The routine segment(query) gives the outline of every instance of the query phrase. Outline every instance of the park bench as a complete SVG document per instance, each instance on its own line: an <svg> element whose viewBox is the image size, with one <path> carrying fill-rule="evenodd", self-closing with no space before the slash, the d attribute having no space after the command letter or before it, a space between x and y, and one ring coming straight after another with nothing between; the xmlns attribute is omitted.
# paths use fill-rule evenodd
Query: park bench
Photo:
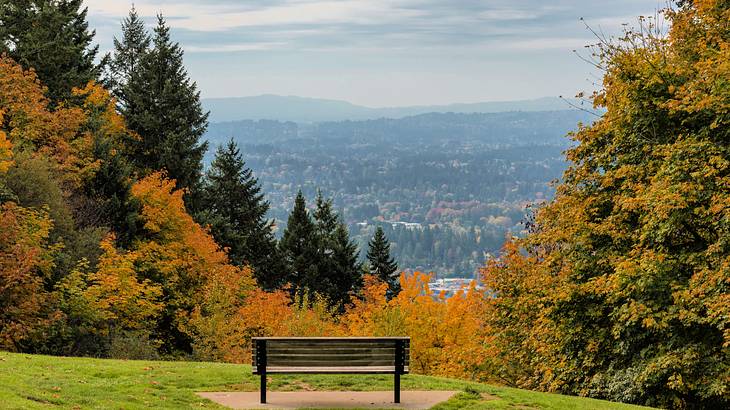
<svg viewBox="0 0 730 410"><path fill-rule="evenodd" d="M253 373L260 375L261 403L266 403L266 374L394 374L394 403L400 403L400 375L409 373L409 351L410 337L300 337L295 338L277 337L264 337L252 339L252 363Z"/></svg>

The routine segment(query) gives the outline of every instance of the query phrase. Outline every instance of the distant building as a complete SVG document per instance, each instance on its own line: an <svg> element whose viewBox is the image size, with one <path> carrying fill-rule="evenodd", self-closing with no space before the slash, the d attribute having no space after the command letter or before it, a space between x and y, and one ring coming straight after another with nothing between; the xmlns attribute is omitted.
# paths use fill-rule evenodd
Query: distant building
<svg viewBox="0 0 730 410"><path fill-rule="evenodd" d="M436 279L429 283L429 289L436 295L443 293L448 298L453 296L462 289L467 290L475 279L469 278L443 278L441 279ZM477 282L476 287L477 290L484 290L483 286Z"/></svg>

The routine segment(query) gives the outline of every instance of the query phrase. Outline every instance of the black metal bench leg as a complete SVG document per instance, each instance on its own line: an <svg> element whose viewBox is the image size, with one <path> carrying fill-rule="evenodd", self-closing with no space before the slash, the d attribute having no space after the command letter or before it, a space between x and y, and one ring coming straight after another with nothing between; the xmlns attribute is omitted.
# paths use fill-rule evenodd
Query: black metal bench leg
<svg viewBox="0 0 730 410"><path fill-rule="evenodd" d="M394 403L400 403L400 374L396 371L394 378Z"/></svg>
<svg viewBox="0 0 730 410"><path fill-rule="evenodd" d="M265 372L261 372L260 377L260 400L261 404L265 404L266 402L266 374Z"/></svg>

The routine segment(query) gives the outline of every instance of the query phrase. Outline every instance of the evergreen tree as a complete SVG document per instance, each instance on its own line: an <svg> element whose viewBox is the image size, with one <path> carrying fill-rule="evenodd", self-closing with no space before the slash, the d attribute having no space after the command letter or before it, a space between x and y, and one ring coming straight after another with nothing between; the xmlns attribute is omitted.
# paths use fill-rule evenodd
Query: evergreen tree
<svg viewBox="0 0 730 410"><path fill-rule="evenodd" d="M48 89L46 94L54 105L70 97L73 87L83 87L89 81L97 78L99 69L94 60L98 51L98 46L91 46L95 31L90 31L86 20L87 8L82 8L82 0L4 0L0 6L0 54L5 53L27 69L33 68L41 81Z"/></svg>
<svg viewBox="0 0 730 410"><path fill-rule="evenodd" d="M96 206L93 211L101 220L100 222L108 226L115 232L118 244L124 247L129 246L136 237L141 228L139 219L140 205L131 195L133 168L115 142L108 138L97 137L94 142L93 151L93 157L99 162L99 168L90 180L84 184L84 194L94 202Z"/></svg>
<svg viewBox="0 0 730 410"><path fill-rule="evenodd" d="M206 174L202 196L203 210L199 219L205 224L210 225L211 232L218 244L229 249L229 259L236 265L250 265L258 282L264 289L271 290L282 286L282 267L277 254L276 241L272 232L273 222L266 219L269 206L251 169L247 168L239 149L232 138L226 146L218 148L210 168Z"/></svg>
<svg viewBox="0 0 730 410"><path fill-rule="evenodd" d="M390 244L381 226L377 228L373 237L368 244L367 259L369 263L369 272L384 282L388 284L389 288L388 293L389 298L397 295L400 289L398 270L398 266L394 259L390 256Z"/></svg>
<svg viewBox="0 0 730 410"><path fill-rule="evenodd" d="M144 22L137 13L133 5L127 17L123 19L121 26L122 30L122 35L121 40L114 37L114 49L113 53L107 57L108 61L108 70L105 74L105 82L107 87L117 99L118 103L123 108L126 104L126 100L124 89L131 77L133 72L139 68L140 62L143 57L149 50L151 43L151 39L145 27Z"/></svg>
<svg viewBox="0 0 730 410"><path fill-rule="evenodd" d="M332 199L325 199L319 190L316 201L316 207L314 215L315 226L318 238L319 238L323 253L327 253L332 246L331 241L337 228L339 223L337 214L336 214L333 209Z"/></svg>
<svg viewBox="0 0 730 410"><path fill-rule="evenodd" d="M345 305L350 301L351 295L359 291L363 286L362 275L363 271L362 264L358 261L359 257L357 246L350 238L346 225L343 223L339 223L334 233L333 241L334 245L332 257L332 270L330 275L330 282L332 286L328 295L332 305L338 309L343 311Z"/></svg>
<svg viewBox="0 0 730 410"><path fill-rule="evenodd" d="M341 310L348 301L352 292L359 290L362 284L361 265L358 261L358 254L357 247L350 239L346 226L340 222L339 216L333 209L332 199L325 199L319 191L316 203L316 209L314 214L315 232L315 238L317 249L315 263L317 275L317 280L313 282L313 290L325 296L333 307Z"/></svg>
<svg viewBox="0 0 730 410"><path fill-rule="evenodd" d="M306 208L306 201L300 189L297 195L294 207L288 219L287 226L280 242L280 254L286 264L287 274L284 280L291 285L291 292L302 294L306 289L310 289L316 279L316 246L314 239L315 226Z"/></svg>
<svg viewBox="0 0 730 410"><path fill-rule="evenodd" d="M133 147L133 157L138 169L157 170L165 170L169 178L174 179L178 188L188 189L190 194L186 196L186 204L189 209L194 209L195 199L199 194L203 155L207 149L207 142L200 143L200 139L207 127L208 113L203 112L196 83L191 81L183 65L183 52L178 43L172 42L169 30L163 17L159 14L157 26L154 30L153 48L140 59L138 67L132 71L128 83L123 86L124 106L122 110L130 129L140 135Z"/></svg>

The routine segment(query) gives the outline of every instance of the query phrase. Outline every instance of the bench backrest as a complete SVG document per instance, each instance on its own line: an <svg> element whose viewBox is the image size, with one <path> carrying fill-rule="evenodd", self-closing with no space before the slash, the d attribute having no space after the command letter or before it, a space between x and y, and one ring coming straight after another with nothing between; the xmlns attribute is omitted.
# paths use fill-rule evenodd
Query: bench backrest
<svg viewBox="0 0 730 410"><path fill-rule="evenodd" d="M404 337L356 338L275 338L253 338L252 361L254 374L267 373L367 373L406 374L409 370L409 350L410 338Z"/></svg>

